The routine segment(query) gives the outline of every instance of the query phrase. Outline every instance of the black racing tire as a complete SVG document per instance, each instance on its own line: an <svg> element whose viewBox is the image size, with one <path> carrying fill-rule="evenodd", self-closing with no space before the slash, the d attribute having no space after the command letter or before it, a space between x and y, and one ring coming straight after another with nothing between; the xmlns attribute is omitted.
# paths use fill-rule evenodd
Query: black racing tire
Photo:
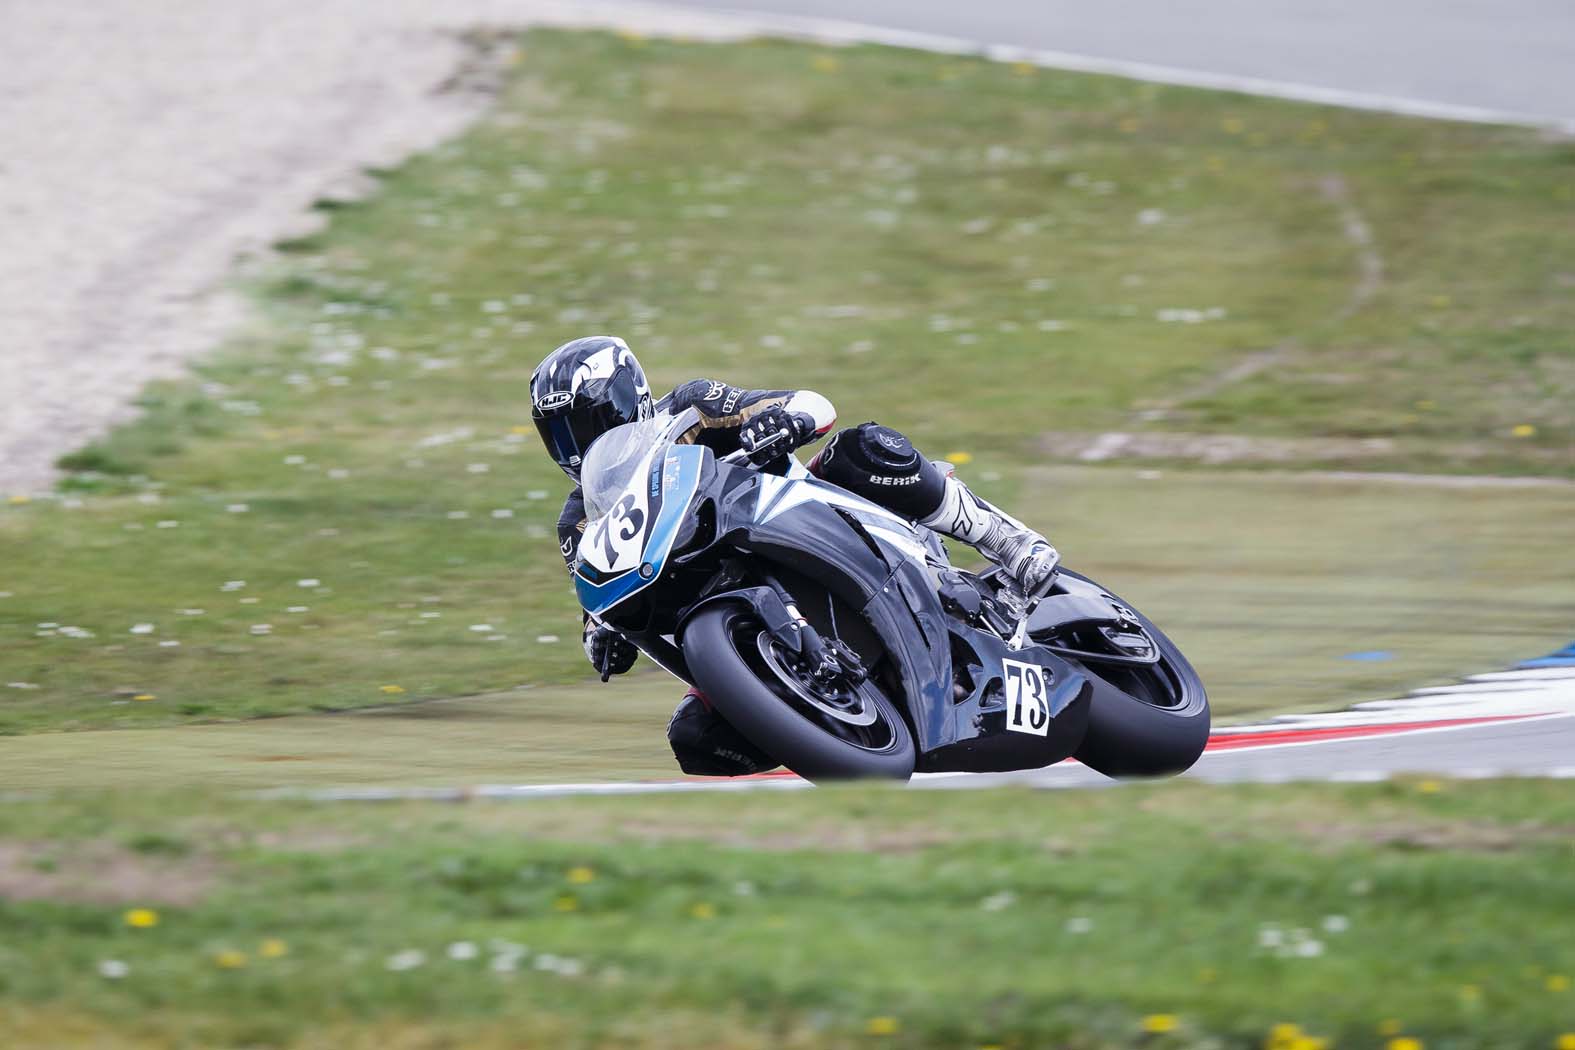
<svg viewBox="0 0 1575 1050"><path fill-rule="evenodd" d="M752 610L743 602L723 601L699 611L683 630L683 651L694 682L726 720L750 742L796 774L815 782L857 779L908 780L916 764L916 748L908 724L894 703L871 683L868 694L891 738L884 746L873 750L836 736L774 690L746 660L739 648L739 638L762 629Z"/></svg>
<svg viewBox="0 0 1575 1050"><path fill-rule="evenodd" d="M1170 667L1180 688L1181 702L1173 707L1160 707L1137 698L1098 676L1098 665L1081 664L1089 673L1092 687L1088 729L1074 757L1084 764L1111 778L1147 778L1171 776L1185 771L1197 761L1208 743L1211 721L1208 698L1200 677L1178 647L1151 621L1123 599L1083 575L1063 569L1062 573L1093 584L1131 611L1159 645L1164 663Z"/></svg>

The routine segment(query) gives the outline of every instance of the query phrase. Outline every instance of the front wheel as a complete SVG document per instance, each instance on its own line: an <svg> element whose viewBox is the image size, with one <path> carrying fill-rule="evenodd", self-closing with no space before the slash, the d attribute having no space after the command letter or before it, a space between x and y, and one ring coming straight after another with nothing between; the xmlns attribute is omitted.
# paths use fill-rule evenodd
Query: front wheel
<svg viewBox="0 0 1575 1050"><path fill-rule="evenodd" d="M812 781L877 778L906 781L913 773L917 753L908 725L892 701L871 680L828 694L798 670L794 656L770 636L746 604L728 601L701 610L684 630L684 656L696 683L725 718L744 737L792 771Z"/></svg>

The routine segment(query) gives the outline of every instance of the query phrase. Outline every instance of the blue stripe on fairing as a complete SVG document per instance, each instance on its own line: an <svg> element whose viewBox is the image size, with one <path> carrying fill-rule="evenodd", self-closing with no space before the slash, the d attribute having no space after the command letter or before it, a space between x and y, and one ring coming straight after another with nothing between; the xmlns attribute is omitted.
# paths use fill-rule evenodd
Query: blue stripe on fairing
<svg viewBox="0 0 1575 1050"><path fill-rule="evenodd" d="M655 524L641 556L641 563L650 563L655 570L649 578L641 578L636 567L598 586L576 572L574 579L577 595L584 609L594 615L600 615L659 579L679 528L698 488L705 451L700 446L683 445L670 447L664 457L662 505ZM667 469L676 464L676 476L670 484L667 480Z"/></svg>
<svg viewBox="0 0 1575 1050"><path fill-rule="evenodd" d="M1516 665L1520 668L1532 669L1537 668L1568 667L1575 667L1575 643L1542 658L1526 661Z"/></svg>

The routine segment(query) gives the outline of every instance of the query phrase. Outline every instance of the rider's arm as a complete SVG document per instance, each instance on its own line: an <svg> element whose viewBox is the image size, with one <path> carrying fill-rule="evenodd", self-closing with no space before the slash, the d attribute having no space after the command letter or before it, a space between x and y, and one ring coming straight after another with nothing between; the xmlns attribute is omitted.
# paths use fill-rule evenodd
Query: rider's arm
<svg viewBox="0 0 1575 1050"><path fill-rule="evenodd" d="M587 614L584 618L582 641L588 659L602 675L605 682L610 675L625 673L632 667L638 654L638 649L610 628L601 625ZM582 489L577 486L568 496L558 520L560 551L571 573L577 556L577 549L587 524Z"/></svg>
<svg viewBox="0 0 1575 1050"><path fill-rule="evenodd" d="M576 486L567 498L558 520L557 526L560 543L560 551L568 568L572 572L580 540L586 528L587 523L583 497L581 488Z"/></svg>
<svg viewBox="0 0 1575 1050"><path fill-rule="evenodd" d="M673 411L694 407L700 415L702 429L715 433L717 437L733 437L753 418L773 408L779 408L790 414L803 417L810 440L823 436L835 425L836 413L830 401L816 392L807 390L753 390L732 386L715 380L697 379L681 385L670 394Z"/></svg>

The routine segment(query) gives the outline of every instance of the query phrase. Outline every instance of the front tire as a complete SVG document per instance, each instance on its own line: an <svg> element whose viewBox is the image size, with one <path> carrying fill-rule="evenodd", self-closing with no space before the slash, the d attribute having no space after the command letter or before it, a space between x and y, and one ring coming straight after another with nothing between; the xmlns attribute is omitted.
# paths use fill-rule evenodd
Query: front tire
<svg viewBox="0 0 1575 1050"><path fill-rule="evenodd" d="M764 629L746 604L729 600L701 610L684 629L683 652L694 680L725 719L751 743L797 774L814 782L856 779L909 780L915 768L916 750L909 727L897 708L872 681L860 686L860 700L874 709L874 720L865 726L849 726L803 702L760 654L760 637Z"/></svg>

